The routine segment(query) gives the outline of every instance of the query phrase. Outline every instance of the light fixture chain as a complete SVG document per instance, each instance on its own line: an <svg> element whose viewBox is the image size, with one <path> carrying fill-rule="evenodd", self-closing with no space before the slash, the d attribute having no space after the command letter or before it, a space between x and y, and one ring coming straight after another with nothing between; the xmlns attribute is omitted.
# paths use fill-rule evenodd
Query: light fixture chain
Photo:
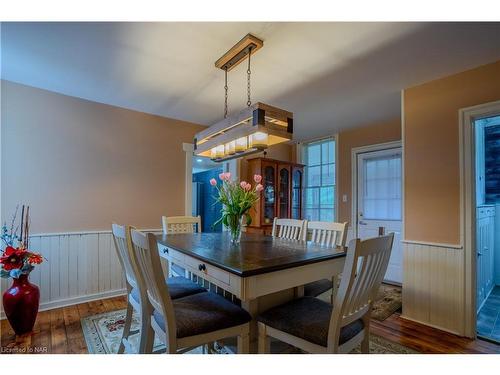
<svg viewBox="0 0 500 375"><path fill-rule="evenodd" d="M225 87L224 85L225 95L224 112L224 118L227 118L228 114L228 91L227 74L227 66L225 69Z"/></svg>
<svg viewBox="0 0 500 375"><path fill-rule="evenodd" d="M251 105L251 68L250 70L251 62L251 53L252 49L253 48L249 47L248 55L248 59L247 78L247 106L250 107Z"/></svg>

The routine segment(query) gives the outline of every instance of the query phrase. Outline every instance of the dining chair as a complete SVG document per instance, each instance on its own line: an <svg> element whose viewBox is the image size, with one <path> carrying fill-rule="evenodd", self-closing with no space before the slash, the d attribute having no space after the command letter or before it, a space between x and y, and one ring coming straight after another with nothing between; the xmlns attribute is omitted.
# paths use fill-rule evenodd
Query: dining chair
<svg viewBox="0 0 500 375"><path fill-rule="evenodd" d="M162 225L164 234L190 233L201 232L201 216L191 217L193 216L172 216L170 217L162 216Z"/></svg>
<svg viewBox="0 0 500 375"><path fill-rule="evenodd" d="M351 241L348 248L340 286L333 305L313 297L304 297L296 299L266 311L257 317L259 334L258 345L259 353L269 353L271 336L310 353L349 353L361 343L361 353L369 353L369 331L372 303L381 284L387 268L391 252L394 237L394 233L385 236L368 239L363 241L356 239Z"/></svg>
<svg viewBox="0 0 500 375"><path fill-rule="evenodd" d="M345 249L347 234L347 229L348 223L313 221L307 221L306 238L313 242L324 246L335 247L342 249ZM329 290L331 290L331 303L333 303L337 285L338 285L336 276L332 280L324 279L307 284L304 287L304 295L316 297L324 293Z"/></svg>
<svg viewBox="0 0 500 375"><path fill-rule="evenodd" d="M149 314L147 314L149 303L146 294L146 285L143 277L138 267L136 259L132 249L130 233L132 227L128 226L124 226L112 223L112 233L116 251L119 261L125 273L126 286L127 290L127 305L125 323L121 342L117 353L130 352L136 352L143 353L146 340L144 328L149 326ZM167 278L166 281L162 275L162 280L168 284L171 297L175 299L198 293L206 292L206 290L197 284L183 277ZM132 317L134 310L138 313L141 321L140 339L138 348L134 350L129 341L129 336L140 332L131 330Z"/></svg>
<svg viewBox="0 0 500 375"><path fill-rule="evenodd" d="M249 333L251 317L248 312L217 294L209 292L196 294L177 299L172 299L169 292L169 285L163 281L159 255L156 238L152 233L145 234L132 229L131 234L132 247L147 287L147 297L150 303L150 310L144 313L150 317L150 325L147 329L145 351L151 353L155 334L165 344L167 353L183 353L195 347L231 337L237 337L237 347L238 353L248 353L249 347Z"/></svg>
<svg viewBox="0 0 500 375"><path fill-rule="evenodd" d="M274 218L273 223L272 233L272 237L279 238L297 240L305 240L306 229L306 220L290 219L284 219Z"/></svg>
<svg viewBox="0 0 500 375"><path fill-rule="evenodd" d="M201 233L201 216L191 217L193 216L172 216L170 217L162 216L162 226L164 234L195 233ZM188 272L182 267L172 262L170 262L169 274L180 275L187 277L189 277Z"/></svg>

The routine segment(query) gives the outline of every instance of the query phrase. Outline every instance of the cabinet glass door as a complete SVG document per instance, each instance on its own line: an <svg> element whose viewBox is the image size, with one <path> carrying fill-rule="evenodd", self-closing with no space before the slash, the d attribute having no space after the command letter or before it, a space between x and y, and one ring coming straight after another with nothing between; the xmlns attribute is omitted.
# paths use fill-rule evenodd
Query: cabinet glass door
<svg viewBox="0 0 500 375"><path fill-rule="evenodd" d="M273 220L275 216L275 191L276 187L275 174L275 167L267 164L264 168L264 181L263 202L264 220L264 224L272 224Z"/></svg>
<svg viewBox="0 0 500 375"><path fill-rule="evenodd" d="M288 167L281 167L279 171L279 218L289 218L289 211L290 189L290 173Z"/></svg>
<svg viewBox="0 0 500 375"><path fill-rule="evenodd" d="M294 169L292 179L292 198L291 219L301 219L302 215L301 216L302 206L302 171L298 169Z"/></svg>

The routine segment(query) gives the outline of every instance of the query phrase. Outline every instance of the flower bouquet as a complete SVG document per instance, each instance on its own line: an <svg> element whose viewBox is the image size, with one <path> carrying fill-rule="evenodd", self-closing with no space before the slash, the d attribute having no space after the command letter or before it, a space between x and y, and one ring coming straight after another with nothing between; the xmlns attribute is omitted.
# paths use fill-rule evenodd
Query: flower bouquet
<svg viewBox="0 0 500 375"><path fill-rule="evenodd" d="M13 278L13 285L3 293L3 304L6 315L14 331L19 335L27 333L31 331L35 322L39 306L39 288L35 285L30 283L28 279L30 273L34 268L34 266L43 262L43 257L39 254L28 250L29 242L29 205L26 209L23 204L20 225L14 228L18 211L18 207L13 217L9 230L5 222L2 228L0 236L3 242L2 246L4 249L0 257L0 276L4 278ZM20 235L17 234L20 227Z"/></svg>
<svg viewBox="0 0 500 375"><path fill-rule="evenodd" d="M231 240L232 244L239 244L241 236L241 229L242 221L245 220L247 226L251 224L251 218L248 212L259 199L259 194L263 189L262 182L262 176L258 175L254 175L255 187L245 181L238 182L236 181L231 181L231 174L228 172L219 174L220 184L214 179L210 179L210 184L216 188L218 193L216 200L222 204L221 217L214 225L221 223L230 230Z"/></svg>

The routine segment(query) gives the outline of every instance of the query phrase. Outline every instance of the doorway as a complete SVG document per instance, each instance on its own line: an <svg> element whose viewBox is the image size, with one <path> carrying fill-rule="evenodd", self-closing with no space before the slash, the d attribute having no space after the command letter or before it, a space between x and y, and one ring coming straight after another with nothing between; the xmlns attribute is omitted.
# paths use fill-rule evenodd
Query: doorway
<svg viewBox="0 0 500 375"><path fill-rule="evenodd" d="M356 189L353 193L353 212L355 236L361 239L373 237L386 233L395 232L393 247L387 271L384 278L384 282L398 285L402 284L402 195L402 150L400 142L390 144L378 145L352 150L355 154L353 177L355 182L352 186Z"/></svg>
<svg viewBox="0 0 500 375"><path fill-rule="evenodd" d="M192 166L192 216L201 216L202 220L202 232L222 232L222 224L213 225L220 216L222 205L215 200L216 192L214 187L210 185L210 180L213 178L219 181L219 174L223 172L223 165L220 163L215 163L209 158L194 156Z"/></svg>
<svg viewBox="0 0 500 375"><path fill-rule="evenodd" d="M476 291L477 335L500 343L500 234L498 229L500 221L500 114L497 115L474 119L475 150L476 224L475 222L476 236Z"/></svg>
<svg viewBox="0 0 500 375"><path fill-rule="evenodd" d="M497 128L488 129L489 126L495 126L500 116L500 101L496 101L459 110L460 166L461 220L461 242L464 249L465 263L463 278L465 290L464 308L465 312L464 332L466 336L472 338L481 337L498 342L500 327L500 313L495 309L500 307L500 294L496 286L500 281L497 276L500 269L499 239L500 231L500 208L496 204L499 195L495 193L498 182L494 182L499 175L491 172L498 168L498 153L500 149L496 148L500 141L497 137Z"/></svg>

